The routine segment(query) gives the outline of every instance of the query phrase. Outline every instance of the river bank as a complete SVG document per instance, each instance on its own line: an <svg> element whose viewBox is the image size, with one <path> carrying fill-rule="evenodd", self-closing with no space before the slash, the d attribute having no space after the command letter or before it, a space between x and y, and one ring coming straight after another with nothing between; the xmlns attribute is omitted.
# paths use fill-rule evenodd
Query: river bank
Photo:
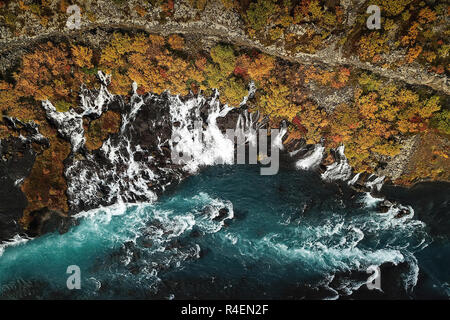
<svg viewBox="0 0 450 320"><path fill-rule="evenodd" d="M345 1L336 6L344 9L347 18L331 31L318 19L311 25L326 36L313 52L305 52L304 41L296 41L301 51L293 51L288 40L289 27L299 34L312 22L293 23L275 40L267 40L267 30L254 33L242 8L227 8L219 1L210 1L202 8L194 8L185 1L178 1L170 8L154 4L144 4L144 11L137 9L138 2L116 3L104 1L90 1L84 5L80 29L71 31L65 27L67 4L52 2L47 10L37 10L32 6L1 1L0 10L5 13L0 36L0 106L3 116L0 128L2 163L8 195L1 210L5 229L24 230L33 236L41 233L43 222L64 230L64 216L110 204L121 198L129 202L146 201L161 194L169 186L185 178L186 172L166 163L173 145L165 144L175 127L187 119L173 119L167 114L175 95L180 95L181 105L202 93L210 102L214 89L219 89L221 108L226 103L236 108L226 120L218 116L219 130L235 129L238 115L244 116L244 110L238 107L248 91L249 83L256 83L256 93L245 103L249 113L258 112L268 127L277 128L286 123L285 147L288 153L302 150L299 154L307 156L324 141L319 170L326 172L326 167L340 164L347 168L341 161L345 157L355 173L361 173L354 182L359 190L370 191L366 184L378 179L395 184L409 186L425 180L449 181L448 135L445 130L449 88L447 74L432 71L433 64L420 60L398 65L398 60L405 60L405 48L382 53L369 62L347 48L360 42L346 39L347 35L360 36L364 33L355 21L362 16L363 3L353 7ZM148 100L158 112L139 109L129 101L133 94L129 94L133 81L138 82L134 92ZM99 69L112 75L110 84L102 83L101 92L97 92ZM210 110L206 107L199 111L203 120L208 119ZM444 20L438 18L434 24L437 31ZM164 177L165 183L155 183L155 176ZM98 103L96 99L109 99L110 105ZM325 18L328 8L326 4L320 11ZM336 156L341 145L345 154ZM391 30L388 43L395 41ZM138 117L129 113L135 107ZM432 15L425 8L418 11ZM411 13L418 10L404 7ZM85 199L75 193L87 194ZM160 171L169 167L170 173Z"/></svg>

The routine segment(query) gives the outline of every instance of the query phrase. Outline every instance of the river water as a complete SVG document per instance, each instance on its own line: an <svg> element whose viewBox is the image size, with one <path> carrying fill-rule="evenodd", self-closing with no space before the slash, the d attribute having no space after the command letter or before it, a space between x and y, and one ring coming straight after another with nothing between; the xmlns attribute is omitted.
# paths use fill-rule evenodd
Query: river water
<svg viewBox="0 0 450 320"><path fill-rule="evenodd" d="M153 203L127 204L122 203L81 213L77 217L77 224L64 234L53 233L29 240L18 238L13 242L0 248L0 298L5 299L30 298L111 299L223 299L230 298L287 299L388 298L421 299L450 297L450 273L447 267L450 261L449 185L436 183L422 184L409 190L396 187L383 187L383 193L405 206L411 206L414 213L396 219L396 210L379 213L374 199L352 190L344 183L325 182L318 173L282 167L277 175L261 176L258 165L219 165L203 169ZM67 286L67 267L77 265L81 272L81 289L69 290ZM369 290L366 285L369 266L380 266L381 290Z"/></svg>

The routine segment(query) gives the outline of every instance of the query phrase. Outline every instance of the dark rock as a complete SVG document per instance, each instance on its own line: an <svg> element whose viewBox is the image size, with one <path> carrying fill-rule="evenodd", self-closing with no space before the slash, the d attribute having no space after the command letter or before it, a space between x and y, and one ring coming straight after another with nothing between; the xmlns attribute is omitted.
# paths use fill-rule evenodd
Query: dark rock
<svg viewBox="0 0 450 320"><path fill-rule="evenodd" d="M401 208L397 214L396 214L395 218L401 218L405 216L410 214L410 210L409 210L405 208Z"/></svg>
<svg viewBox="0 0 450 320"><path fill-rule="evenodd" d="M195 229L191 231L190 236L194 238L197 238L203 235L204 234L200 231L196 229Z"/></svg>
<svg viewBox="0 0 450 320"><path fill-rule="evenodd" d="M385 201L380 202L378 206L378 211L381 213L385 213L389 211L389 210L393 205L393 203L388 200L383 200Z"/></svg>
<svg viewBox="0 0 450 320"><path fill-rule="evenodd" d="M70 223L70 218L66 215L58 211L50 210L46 207L41 209L34 211L30 213L31 221L28 227L27 234L33 237L42 235L48 233L57 231L61 233L66 232Z"/></svg>
<svg viewBox="0 0 450 320"><path fill-rule="evenodd" d="M227 208L221 208L218 213L218 216L215 217L214 216L213 221L218 221L222 220L228 215L229 211Z"/></svg>
<svg viewBox="0 0 450 320"><path fill-rule="evenodd" d="M20 139L15 137L0 140L0 242L11 239L14 235L25 232L17 221L22 217L23 211L27 205L27 198L21 190L20 186L24 179L29 175L35 160L36 154L32 148L29 141Z"/></svg>

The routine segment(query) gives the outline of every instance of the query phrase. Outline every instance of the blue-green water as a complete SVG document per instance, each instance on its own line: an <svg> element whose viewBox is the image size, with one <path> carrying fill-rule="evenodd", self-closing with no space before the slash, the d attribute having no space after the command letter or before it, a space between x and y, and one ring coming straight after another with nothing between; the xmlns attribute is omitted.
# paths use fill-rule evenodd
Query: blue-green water
<svg viewBox="0 0 450 320"><path fill-rule="evenodd" d="M345 297L360 287L365 287L367 266L392 263L387 269L381 269L382 288L385 297L416 298L449 298L450 273L445 267L450 261L449 230L433 234L433 214L440 210L439 220L447 214L448 195L434 198L433 194L421 202L417 196L410 199L415 212L414 217L408 216L396 219L393 213L377 213L374 206L369 206L364 194L357 194L343 186L323 182L316 173L283 169L275 176L260 176L258 166L213 166L188 179L174 190L166 194L155 204L118 205L81 214L76 225L64 234L48 234L21 244L6 247L0 258L0 298L75 298L79 299L116 298L164 298L328 298ZM66 272L68 265L78 265L81 271L81 290L69 290L66 285L68 276ZM408 190L402 194L402 204L408 205ZM381 293L365 291L371 297L380 297ZM426 224L416 217L430 217Z"/></svg>

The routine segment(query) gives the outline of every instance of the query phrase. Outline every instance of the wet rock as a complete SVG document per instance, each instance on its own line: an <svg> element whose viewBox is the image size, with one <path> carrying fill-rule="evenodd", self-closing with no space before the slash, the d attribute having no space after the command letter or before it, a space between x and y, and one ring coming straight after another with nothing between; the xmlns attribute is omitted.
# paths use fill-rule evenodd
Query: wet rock
<svg viewBox="0 0 450 320"><path fill-rule="evenodd" d="M220 221L222 220L228 215L229 211L227 208L221 208L219 211L217 216L212 219L214 221Z"/></svg>
<svg viewBox="0 0 450 320"><path fill-rule="evenodd" d="M329 153L323 158L322 163L324 166L328 166L335 162L336 160L333 154L333 153L329 152L331 153Z"/></svg>
<svg viewBox="0 0 450 320"><path fill-rule="evenodd" d="M410 210L406 208L401 208L398 212L395 217L397 219L401 218L410 214Z"/></svg>
<svg viewBox="0 0 450 320"><path fill-rule="evenodd" d="M305 146L305 140L301 138L300 139L294 138L290 138L290 136L288 136L284 144L284 147L287 152L293 152L296 150L298 150L304 146Z"/></svg>
<svg viewBox="0 0 450 320"><path fill-rule="evenodd" d="M194 238L198 238L202 236L203 234L202 232L196 229L195 229L191 231L190 236Z"/></svg>
<svg viewBox="0 0 450 320"><path fill-rule="evenodd" d="M27 205L27 200L25 195L21 190L21 185L28 175L29 175L34 163L36 155L31 146L30 141L14 137L0 140L0 242L11 239L14 235L25 232L17 221L22 217L23 211Z"/></svg>
<svg viewBox="0 0 450 320"><path fill-rule="evenodd" d="M28 227L27 234L33 237L42 235L48 233L57 231L61 233L66 232L71 224L70 217L58 211L50 210L46 207L43 208L30 213L31 222L30 222Z"/></svg>
<svg viewBox="0 0 450 320"><path fill-rule="evenodd" d="M393 205L393 203L388 200L384 200L378 204L378 208L377 208L380 213L387 213L389 210Z"/></svg>

